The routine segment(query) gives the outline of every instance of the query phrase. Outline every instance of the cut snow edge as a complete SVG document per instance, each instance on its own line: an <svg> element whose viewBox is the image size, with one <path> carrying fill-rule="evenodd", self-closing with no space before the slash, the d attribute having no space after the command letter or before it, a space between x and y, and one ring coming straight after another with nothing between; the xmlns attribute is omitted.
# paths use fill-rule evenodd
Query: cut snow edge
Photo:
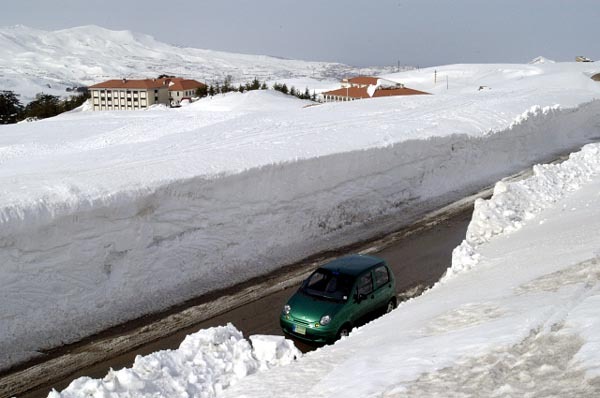
<svg viewBox="0 0 600 398"><path fill-rule="evenodd" d="M481 257L478 248L498 236L511 233L521 228L530 221L535 218L537 214L562 198L579 189L597 175L600 168L600 144L587 144L581 151L571 154L568 160L559 164L546 164L533 166L533 176L523 180L509 183L501 181L495 185L493 194L490 200L476 199L472 219L467 230L466 239L452 252L452 264L440 282L444 281L477 265Z"/></svg>

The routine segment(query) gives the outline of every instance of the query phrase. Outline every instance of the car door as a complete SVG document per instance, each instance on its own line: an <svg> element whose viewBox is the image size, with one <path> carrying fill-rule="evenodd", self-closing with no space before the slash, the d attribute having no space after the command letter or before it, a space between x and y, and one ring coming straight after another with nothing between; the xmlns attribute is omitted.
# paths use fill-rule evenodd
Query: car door
<svg viewBox="0 0 600 398"><path fill-rule="evenodd" d="M355 321L364 317L370 313L375 306L375 300L373 285L373 278L372 273L370 270L360 275L357 279L355 303L356 312L354 318Z"/></svg>
<svg viewBox="0 0 600 398"><path fill-rule="evenodd" d="M392 282L392 277L388 268L388 267L382 264L373 269L374 289L375 287L374 293L375 299L374 297L375 304L377 308L381 308L385 307L390 299L394 296L395 292L395 288Z"/></svg>

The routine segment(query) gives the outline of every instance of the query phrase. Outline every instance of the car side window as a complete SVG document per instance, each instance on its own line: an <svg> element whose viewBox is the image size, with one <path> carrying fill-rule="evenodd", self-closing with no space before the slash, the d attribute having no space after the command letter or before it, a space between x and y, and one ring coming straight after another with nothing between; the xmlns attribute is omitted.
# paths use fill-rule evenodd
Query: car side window
<svg viewBox="0 0 600 398"><path fill-rule="evenodd" d="M376 288L378 288L386 284L390 281L390 279L387 267L386 267L382 265L382 266L377 267L374 272L375 278L375 282Z"/></svg>
<svg viewBox="0 0 600 398"><path fill-rule="evenodd" d="M365 294L365 295L369 294L373 291L372 278L370 271L359 278L357 290L358 294Z"/></svg>

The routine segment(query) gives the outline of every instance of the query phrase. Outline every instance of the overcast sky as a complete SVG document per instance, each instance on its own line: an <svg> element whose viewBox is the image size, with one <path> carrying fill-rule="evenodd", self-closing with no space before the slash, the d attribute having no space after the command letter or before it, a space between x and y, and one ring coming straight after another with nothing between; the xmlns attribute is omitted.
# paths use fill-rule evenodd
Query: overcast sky
<svg viewBox="0 0 600 398"><path fill-rule="evenodd" d="M53 30L92 24L115 30L130 30L148 34L163 42L183 46L309 60L336 61L358 66L379 65L395 65L399 62L404 65L425 66L455 63L526 62L539 55L560 61L573 61L577 54L600 60L600 0L307 0L296 1L286 0L159 0L131 1L123 0L20 0L3 3L0 15L0 27L20 24L40 29Z"/></svg>

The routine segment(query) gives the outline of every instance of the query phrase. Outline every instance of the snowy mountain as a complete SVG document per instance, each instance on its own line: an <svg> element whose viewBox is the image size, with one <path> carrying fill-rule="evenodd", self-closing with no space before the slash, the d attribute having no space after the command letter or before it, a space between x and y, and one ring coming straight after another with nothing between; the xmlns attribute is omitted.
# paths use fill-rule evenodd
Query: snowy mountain
<svg viewBox="0 0 600 398"><path fill-rule="evenodd" d="M126 31L114 31L95 26L85 26L55 31L43 31L19 25L11 27L0 28L0 89L11 90L22 95L24 101L28 101L41 91L56 95L65 95L65 88L83 85L89 85L112 78L132 78L155 77L161 74L175 75L210 82L222 81L229 74L235 82L246 82L255 78L271 81L299 78L318 81L326 79L337 81L343 76L357 74L359 69L336 63L299 61L259 55L238 54L191 48L182 48L162 43L147 35ZM361 68L361 73L380 74L385 68Z"/></svg>

